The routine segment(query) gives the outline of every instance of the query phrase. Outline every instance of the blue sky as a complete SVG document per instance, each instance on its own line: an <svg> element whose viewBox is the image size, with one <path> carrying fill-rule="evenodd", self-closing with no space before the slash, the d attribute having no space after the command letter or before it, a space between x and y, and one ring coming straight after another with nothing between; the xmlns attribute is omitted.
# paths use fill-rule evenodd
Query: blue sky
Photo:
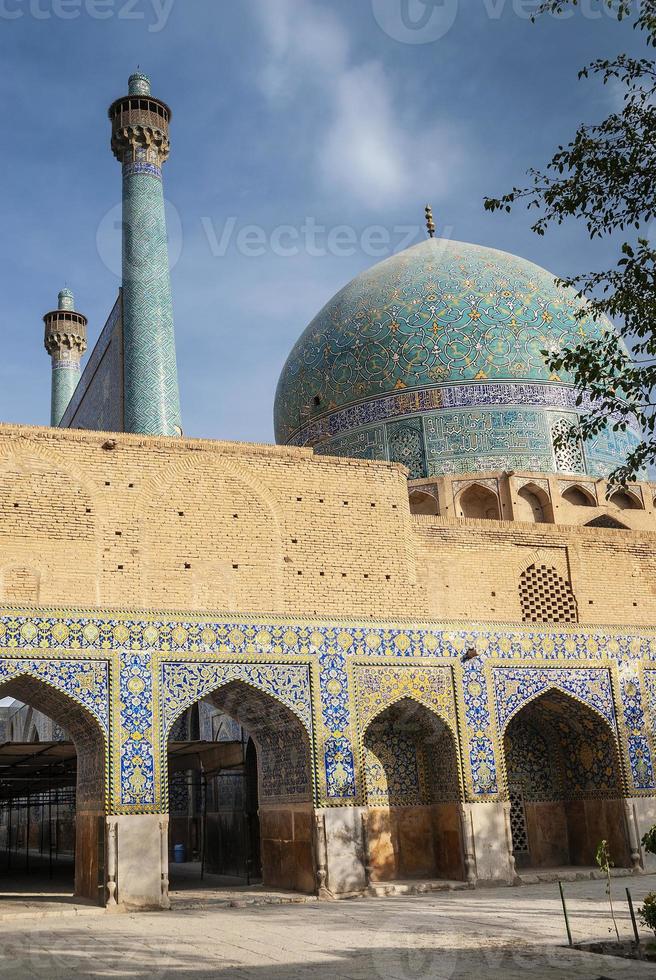
<svg viewBox="0 0 656 980"><path fill-rule="evenodd" d="M576 80L577 69L592 58L636 48L640 40L588 0L566 22L549 16L532 25L523 0L378 0L0 0L3 227L0 258L4 277L3 359L0 365L0 419L46 425L49 418L49 362L43 346L41 319L65 282L76 291L77 307L90 318L90 341L95 342L119 287L119 244L115 224L120 197L120 171L109 150L108 104L127 90L127 77L138 65L152 77L154 94L173 106L172 156L165 170L183 419L187 435L263 442L272 441L272 405L278 374L295 340L322 305L355 274L423 232L423 205L432 202L439 228L450 237L510 250L563 275L595 266L613 255L609 243L589 244L584 227L572 224L541 239L532 234L525 210L503 217L483 212L482 198L509 189L531 164L542 164L580 121L598 121L618 104L615 89Z"/></svg>

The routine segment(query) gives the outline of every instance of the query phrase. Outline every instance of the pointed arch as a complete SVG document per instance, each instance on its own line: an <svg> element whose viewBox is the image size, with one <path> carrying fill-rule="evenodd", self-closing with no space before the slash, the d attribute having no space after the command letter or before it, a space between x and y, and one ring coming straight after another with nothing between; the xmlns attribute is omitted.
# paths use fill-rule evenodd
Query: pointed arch
<svg viewBox="0 0 656 980"><path fill-rule="evenodd" d="M592 492L580 483L568 485L561 493L562 499L575 506L593 507L597 507L597 501Z"/></svg>
<svg viewBox="0 0 656 980"><path fill-rule="evenodd" d="M424 488L416 487L418 488L411 488L409 493L410 511L412 515L439 516L439 506L438 499L436 494Z"/></svg>
<svg viewBox="0 0 656 980"><path fill-rule="evenodd" d="M503 731L504 770L511 807L510 813L513 849L518 866L553 867L571 864L593 866L597 844L602 837L609 841L613 859L618 866L631 866L631 853L625 823L623 798L624 786L620 745L616 727L597 709L553 685L530 698L509 719Z"/></svg>
<svg viewBox="0 0 656 980"><path fill-rule="evenodd" d="M610 673L607 668L572 668L550 667L494 667L492 671L498 728L501 736L511 719L527 704L552 689L585 705L597 713L617 732L617 725Z"/></svg>
<svg viewBox="0 0 656 980"><path fill-rule="evenodd" d="M517 520L533 523L553 523L553 511L549 494L541 487L532 482L527 482L517 490L517 500L515 516Z"/></svg>
<svg viewBox="0 0 656 980"><path fill-rule="evenodd" d="M104 821L109 793L107 732L91 709L53 683L25 669L0 677L0 697L12 697L50 718L68 734L75 748L77 758L75 805L75 894L103 903L105 897L104 880L100 880L101 867L99 859L100 850L104 845Z"/></svg>
<svg viewBox="0 0 656 980"><path fill-rule="evenodd" d="M459 804L462 798L462 788L457 739L446 719L412 695L404 695L393 700L374 714L361 735L367 809L366 818L367 863L373 881L410 877L431 877L463 878L464 870Z"/></svg>
<svg viewBox="0 0 656 980"><path fill-rule="evenodd" d="M474 482L461 490L456 497L458 515L463 518L501 520L501 512L500 501L498 493L478 482Z"/></svg>
<svg viewBox="0 0 656 980"><path fill-rule="evenodd" d="M621 488L614 491L609 497L609 502L615 507L621 510L644 510L644 504L642 498L634 491L628 488Z"/></svg>
<svg viewBox="0 0 656 980"><path fill-rule="evenodd" d="M313 785L311 704L302 705L298 703L302 672L289 667L288 690L283 694L276 687L278 680L285 687L283 676L285 665L259 667L259 677L253 665L199 665L174 664L166 682L169 698L169 710L164 712L165 732L169 732L177 717L200 700L205 700L238 723L252 742L256 755L262 876L265 884L310 893L315 889L315 860L311 832L315 789ZM184 676L184 694L172 703L171 694L174 675L179 686ZM190 668L183 675L179 670L184 667Z"/></svg>

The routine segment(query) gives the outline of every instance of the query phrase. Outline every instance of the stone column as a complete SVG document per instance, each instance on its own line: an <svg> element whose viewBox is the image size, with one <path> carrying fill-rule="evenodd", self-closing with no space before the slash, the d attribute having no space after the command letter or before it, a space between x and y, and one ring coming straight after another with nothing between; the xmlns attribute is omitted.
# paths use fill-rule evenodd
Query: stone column
<svg viewBox="0 0 656 980"><path fill-rule="evenodd" d="M123 324L124 346L125 428L127 432L158 435L181 435L181 423L167 236L162 178L162 166L170 154L169 127L172 112L166 104L152 97L149 78L135 73L129 80L129 94L115 101L108 111L112 126L112 150L123 167Z"/></svg>

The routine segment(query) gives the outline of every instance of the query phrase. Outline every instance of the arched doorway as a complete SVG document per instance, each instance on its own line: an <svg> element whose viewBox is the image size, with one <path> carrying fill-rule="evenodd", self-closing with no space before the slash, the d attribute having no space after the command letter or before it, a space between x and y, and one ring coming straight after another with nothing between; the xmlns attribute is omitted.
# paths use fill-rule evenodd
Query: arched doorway
<svg viewBox="0 0 656 980"><path fill-rule="evenodd" d="M105 739L98 721L82 706L54 688L30 676L22 676L0 684L0 699L10 698L53 720L57 737L49 741L7 742L0 748L0 861L7 877L23 873L25 888L30 891L30 880L52 880L57 873L65 892L103 904L105 900ZM67 884L67 868L71 882Z"/></svg>
<svg viewBox="0 0 656 980"><path fill-rule="evenodd" d="M513 851L517 869L594 865L597 846L604 839L608 841L615 866L631 867L630 850L626 831L622 791L621 769L617 738L607 721L596 711L560 691L552 690L525 705L510 721L503 737L510 802Z"/></svg>
<svg viewBox="0 0 656 980"><path fill-rule="evenodd" d="M214 888L234 879L245 885L260 881L265 886L313 894L316 886L313 838L313 800L310 738L299 718L277 699L243 682L231 680L198 703L200 739L185 745L179 723L174 724L169 741L169 797L171 813L171 857L175 852L175 845L181 843L183 821L193 812L198 830L187 838L187 846L196 851L186 856L198 858L203 876L216 876L207 883ZM182 814L179 793L184 782L186 814ZM171 890L176 888L175 862L170 868Z"/></svg>
<svg viewBox="0 0 656 980"><path fill-rule="evenodd" d="M455 740L447 725L434 713L411 699L404 698L386 709L370 722L364 735L364 750L367 808L366 814L367 862L371 882L412 878L462 879L464 875L463 849L459 806L460 788Z"/></svg>

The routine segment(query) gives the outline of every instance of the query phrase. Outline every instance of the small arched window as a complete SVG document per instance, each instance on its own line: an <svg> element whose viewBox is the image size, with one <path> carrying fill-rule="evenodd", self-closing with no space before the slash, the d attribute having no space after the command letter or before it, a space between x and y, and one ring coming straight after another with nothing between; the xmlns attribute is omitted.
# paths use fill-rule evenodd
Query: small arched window
<svg viewBox="0 0 656 980"><path fill-rule="evenodd" d="M536 523L543 523L552 521L552 512L550 500L545 491L533 484L527 484L518 491L515 516L517 520Z"/></svg>

